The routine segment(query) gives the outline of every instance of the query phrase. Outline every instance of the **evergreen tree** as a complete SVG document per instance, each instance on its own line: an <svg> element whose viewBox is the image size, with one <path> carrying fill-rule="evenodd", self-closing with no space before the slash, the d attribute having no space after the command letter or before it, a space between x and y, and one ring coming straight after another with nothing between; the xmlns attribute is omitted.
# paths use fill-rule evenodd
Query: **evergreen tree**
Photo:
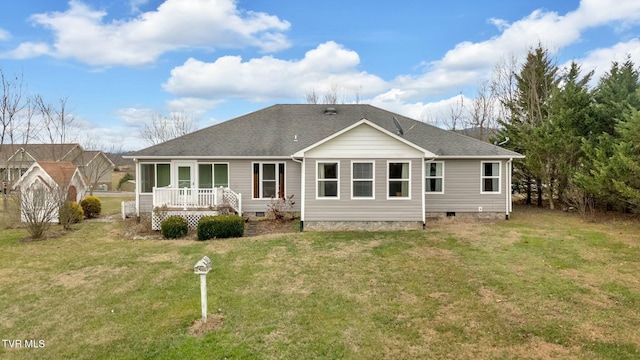
<svg viewBox="0 0 640 360"><path fill-rule="evenodd" d="M565 190L574 185L571 180L580 166L580 160L583 156L581 147L583 138L589 134L589 124L593 123L594 111L591 92L588 85L593 75L593 70L582 77L580 65L572 61L565 74L561 75L561 85L552 97L550 119L545 128L548 143L547 147L553 155L553 160L555 167L553 177L556 181L556 188L560 199L566 203Z"/></svg>
<svg viewBox="0 0 640 360"><path fill-rule="evenodd" d="M550 131L549 117L552 95L557 92L559 79L557 75L558 69L549 56L548 51L540 45L535 49L529 51L526 60L521 69L520 73L515 75L517 89L513 100L506 104L511 115L507 122L501 122L503 129L499 135L512 139L508 144L510 148L525 155L525 159L515 162L516 174L520 174L521 180L527 184L527 203L531 204L531 179L535 180L538 196L538 206L542 206L542 188L543 182L550 185L553 181L553 173L556 167L553 163L554 151L549 145Z"/></svg>
<svg viewBox="0 0 640 360"><path fill-rule="evenodd" d="M639 73L632 61L628 58L625 63L621 65L613 61L611 70L602 77L594 92L594 121L588 123L589 132L585 134L581 149L583 153L580 171L575 177L577 183L585 190L595 195L599 203L608 207L616 207L622 209L627 209L633 196L634 182L627 172L634 170L634 160L633 129L637 111L640 110L640 92Z"/></svg>
<svg viewBox="0 0 640 360"><path fill-rule="evenodd" d="M615 128L618 138L613 147L613 155L610 160L607 168L609 171L615 195L629 207L634 210L640 209L640 166L640 111L636 109L631 109L625 116L624 120L618 123Z"/></svg>
<svg viewBox="0 0 640 360"><path fill-rule="evenodd" d="M640 98L637 93L639 86L639 72L632 60L628 57L624 63L613 62L611 70L602 77L594 91L595 115L594 121L588 124L590 141L605 133L613 135L617 121L621 120L626 112L631 108L640 109Z"/></svg>

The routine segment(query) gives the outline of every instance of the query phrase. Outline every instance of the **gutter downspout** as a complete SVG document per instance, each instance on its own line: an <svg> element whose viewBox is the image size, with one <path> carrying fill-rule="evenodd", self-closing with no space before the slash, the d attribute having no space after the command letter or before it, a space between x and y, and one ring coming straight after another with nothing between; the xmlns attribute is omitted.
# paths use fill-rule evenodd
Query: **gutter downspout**
<svg viewBox="0 0 640 360"><path fill-rule="evenodd" d="M139 207L140 199L139 201L141 183L140 178L141 180L140 173L140 164L137 158L134 158L133 160L135 164L136 174L135 188L136 210L136 217L139 223L140 219L140 212Z"/></svg>
<svg viewBox="0 0 640 360"><path fill-rule="evenodd" d="M301 203L300 222L300 232L303 232L304 228L305 208L305 197L306 193L305 188L305 182L306 178L305 173L306 168L304 158L301 160L296 159L292 154L291 156L291 160L297 163L301 164L301 200L300 205Z"/></svg>
<svg viewBox="0 0 640 360"><path fill-rule="evenodd" d="M506 178L507 176L506 187L507 185L506 191L505 220L509 220L510 213L512 210L512 164L513 158L510 158L507 162L507 171Z"/></svg>
<svg viewBox="0 0 640 360"><path fill-rule="evenodd" d="M432 157L434 158L428 159L425 158L422 164L422 170L423 168L421 181L422 183L421 187L422 189L422 204L423 224L423 230L426 229L426 192L425 185L426 171L427 171L426 167L426 163L429 162L433 161L437 158L436 157Z"/></svg>

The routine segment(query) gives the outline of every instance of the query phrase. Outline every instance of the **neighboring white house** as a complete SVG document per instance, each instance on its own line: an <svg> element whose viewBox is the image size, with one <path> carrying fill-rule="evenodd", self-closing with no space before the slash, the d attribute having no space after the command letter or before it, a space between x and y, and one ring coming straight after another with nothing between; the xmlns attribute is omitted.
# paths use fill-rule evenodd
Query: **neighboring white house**
<svg viewBox="0 0 640 360"><path fill-rule="evenodd" d="M33 163L13 186L13 189L20 189L23 199L20 204L25 204L25 202L40 202L41 204L35 207L51 208L52 202L60 204L60 200L67 200L79 202L84 198L87 190L87 182L77 166L70 162L60 161L42 161ZM58 210L56 206L51 212L47 215L49 222L58 222ZM25 213L26 209L21 208L21 219L25 222ZM37 191L42 195L40 199L32 198Z"/></svg>
<svg viewBox="0 0 640 360"><path fill-rule="evenodd" d="M70 162L77 166L84 176L88 186L98 189L111 189L111 176L115 165L103 151L91 150L84 150L79 144L71 143L66 144L3 144L0 150L0 178L3 182L12 183L18 180L34 162Z"/></svg>

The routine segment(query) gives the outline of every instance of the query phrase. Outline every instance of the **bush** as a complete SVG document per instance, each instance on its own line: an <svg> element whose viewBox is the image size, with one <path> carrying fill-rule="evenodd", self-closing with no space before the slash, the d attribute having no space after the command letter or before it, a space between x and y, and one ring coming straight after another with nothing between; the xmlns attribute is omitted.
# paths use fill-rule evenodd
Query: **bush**
<svg viewBox="0 0 640 360"><path fill-rule="evenodd" d="M71 224L77 223L81 222L84 218L84 212L82 207L74 201L67 201L61 205L59 209L59 220L60 224L62 224L64 229L69 230Z"/></svg>
<svg viewBox="0 0 640 360"><path fill-rule="evenodd" d="M197 234L198 240L206 240L211 239L215 237L215 222L216 216L204 216L199 219L197 227Z"/></svg>
<svg viewBox="0 0 640 360"><path fill-rule="evenodd" d="M101 212L101 203L98 197L92 196L88 196L81 200L80 204L84 212L84 215L88 218L94 218L99 216Z"/></svg>
<svg viewBox="0 0 640 360"><path fill-rule="evenodd" d="M206 216L201 218L198 223L197 231L199 240L206 240L214 238L242 237L244 233L244 222L243 218L237 215L218 215L216 216Z"/></svg>
<svg viewBox="0 0 640 360"><path fill-rule="evenodd" d="M161 232L165 238L179 238L187 235L188 231L188 225L187 221L183 217L176 215L166 218L161 224Z"/></svg>
<svg viewBox="0 0 640 360"><path fill-rule="evenodd" d="M272 198L270 203L267 207L267 218L277 222L282 222L288 220L292 218L291 211L296 202L293 199L294 195L293 194L284 198L280 198L276 199Z"/></svg>

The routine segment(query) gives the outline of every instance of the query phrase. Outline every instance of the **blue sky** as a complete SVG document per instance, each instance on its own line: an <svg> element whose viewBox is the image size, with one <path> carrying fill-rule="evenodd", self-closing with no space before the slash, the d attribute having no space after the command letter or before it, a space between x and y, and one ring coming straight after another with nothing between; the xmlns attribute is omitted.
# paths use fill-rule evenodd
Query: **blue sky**
<svg viewBox="0 0 640 360"><path fill-rule="evenodd" d="M312 90L321 93L337 88L344 102L358 100L420 120L436 122L460 95L472 97L478 84L489 77L493 68L502 58L515 57L522 59L528 49L542 43L561 66L574 59L586 70L596 70L596 79L609 69L612 61L624 61L628 55L640 65L640 4L637 0L529 1L396 1L392 2L338 1L309 2L272 0L22 0L2 3L0 14L0 69L7 75L22 74L30 93L39 94L52 103L64 97L82 131L78 141L89 135L99 144L121 146L125 149L138 149L145 146L138 134L142 125L152 113L185 112L199 119L197 127L205 127L277 103L304 103L305 94Z"/></svg>

